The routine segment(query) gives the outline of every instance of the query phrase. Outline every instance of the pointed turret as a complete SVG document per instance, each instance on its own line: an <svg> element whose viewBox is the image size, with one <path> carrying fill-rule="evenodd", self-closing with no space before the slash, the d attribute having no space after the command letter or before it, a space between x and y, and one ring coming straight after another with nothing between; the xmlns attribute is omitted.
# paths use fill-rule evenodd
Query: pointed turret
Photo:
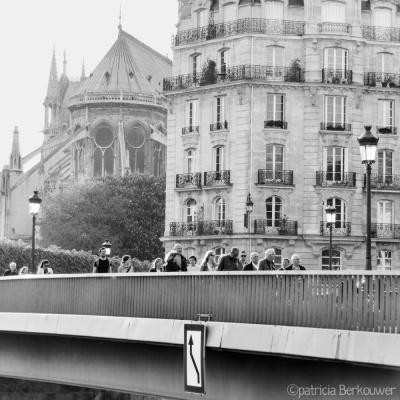
<svg viewBox="0 0 400 400"><path fill-rule="evenodd" d="M81 74L80 81L84 81L86 79L85 66L84 60L83 58L82 69Z"/></svg>
<svg viewBox="0 0 400 400"><path fill-rule="evenodd" d="M13 139L11 152L10 159L10 170L15 171L22 171L21 155L20 151L19 138L19 133L18 128L16 125L13 134Z"/></svg>
<svg viewBox="0 0 400 400"><path fill-rule="evenodd" d="M47 91L47 94L45 102L50 103L57 102L59 99L59 82L57 74L57 67L56 63L55 46L53 49L53 54L52 59L49 79Z"/></svg>
<svg viewBox="0 0 400 400"><path fill-rule="evenodd" d="M66 55L66 51L64 48L64 53L63 68L63 76L65 76L66 78L67 74L67 64Z"/></svg>

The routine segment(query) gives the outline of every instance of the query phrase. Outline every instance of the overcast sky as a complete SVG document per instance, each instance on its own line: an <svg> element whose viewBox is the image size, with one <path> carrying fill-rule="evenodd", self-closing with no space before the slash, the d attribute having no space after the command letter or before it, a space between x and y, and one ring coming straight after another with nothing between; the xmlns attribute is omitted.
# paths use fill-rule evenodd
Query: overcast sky
<svg viewBox="0 0 400 400"><path fill-rule="evenodd" d="M72 77L79 77L81 73L82 61L84 57L87 76L94 69L118 37L119 0L2 0L2 10L0 14L0 38L1 50L0 75L2 82L0 86L1 105L2 141L0 148L0 169L9 162L14 127L19 126L21 151L23 157L41 145L43 140L44 116L43 104L46 93L54 44L56 51L58 76L62 73L64 48L67 56L67 76ZM172 60L171 36L175 31L175 25L178 20L178 0L122 0L122 26L124 30L162 54L168 54Z"/></svg>

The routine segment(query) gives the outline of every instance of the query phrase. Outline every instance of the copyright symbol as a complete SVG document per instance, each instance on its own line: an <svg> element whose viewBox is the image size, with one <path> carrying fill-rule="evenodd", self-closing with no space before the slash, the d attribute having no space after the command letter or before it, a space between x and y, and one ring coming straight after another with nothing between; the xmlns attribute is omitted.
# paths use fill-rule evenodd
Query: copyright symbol
<svg viewBox="0 0 400 400"><path fill-rule="evenodd" d="M293 384L292 384L288 386L287 391L290 396L296 396L298 393L298 389L297 385Z"/></svg>

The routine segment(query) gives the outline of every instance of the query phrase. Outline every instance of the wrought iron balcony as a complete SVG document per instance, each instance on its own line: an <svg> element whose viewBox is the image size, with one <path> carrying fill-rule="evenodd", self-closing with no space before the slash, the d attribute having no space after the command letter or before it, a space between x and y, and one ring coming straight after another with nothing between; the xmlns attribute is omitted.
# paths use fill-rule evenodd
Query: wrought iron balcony
<svg viewBox="0 0 400 400"><path fill-rule="evenodd" d="M371 188L381 190L400 190L400 175L393 175L375 174L371 174ZM364 187L366 187L366 176L364 173Z"/></svg>
<svg viewBox="0 0 400 400"><path fill-rule="evenodd" d="M387 238L400 239L400 225L398 224L376 223L372 223L371 226L371 237L374 238Z"/></svg>
<svg viewBox="0 0 400 400"><path fill-rule="evenodd" d="M385 27L375 26L362 26L362 34L363 38L370 40L381 41L400 42L400 29L398 28Z"/></svg>
<svg viewBox="0 0 400 400"><path fill-rule="evenodd" d="M322 123L321 124L321 130L338 131L351 131L351 124L343 123L336 123L328 122L324 122Z"/></svg>
<svg viewBox="0 0 400 400"><path fill-rule="evenodd" d="M259 18L245 18L228 22L216 24L211 24L207 26L178 32L177 34L172 36L172 46L176 46L191 43L215 39L235 35L250 33L272 34L283 35L296 35L300 36L304 34L304 29L305 23L300 21L274 20Z"/></svg>
<svg viewBox="0 0 400 400"><path fill-rule="evenodd" d="M273 220L269 220L265 219L265 220L258 219L254 221L254 234L269 235L296 236L297 236L298 226L298 221L292 221L285 219Z"/></svg>
<svg viewBox="0 0 400 400"><path fill-rule="evenodd" d="M191 126L187 127L183 127L182 130L182 135L186 134L195 133L199 133L199 126Z"/></svg>
<svg viewBox="0 0 400 400"><path fill-rule="evenodd" d="M351 236L351 223L347 222L336 221L333 225L332 230L332 235L335 236ZM320 221L320 235L323 236L329 236L330 234L330 229L328 226L327 222L324 221Z"/></svg>
<svg viewBox="0 0 400 400"><path fill-rule="evenodd" d="M258 169L258 184L279 185L285 186L288 185L293 185L293 171L287 170L280 171L268 170Z"/></svg>
<svg viewBox="0 0 400 400"><path fill-rule="evenodd" d="M352 32L352 27L350 24L342 23L328 22L318 23L319 27L319 32L322 33L326 33L331 34L329 33L338 34L351 34Z"/></svg>
<svg viewBox="0 0 400 400"><path fill-rule="evenodd" d="M376 129L376 133L379 134L386 134L397 135L397 127L389 126L377 126Z"/></svg>
<svg viewBox="0 0 400 400"><path fill-rule="evenodd" d="M352 70L343 69L333 69L326 68L322 69L322 83L343 84L352 84Z"/></svg>
<svg viewBox="0 0 400 400"><path fill-rule="evenodd" d="M368 86L385 87L393 87L400 88L400 74L395 73L373 72L369 72L364 74L364 85Z"/></svg>
<svg viewBox="0 0 400 400"><path fill-rule="evenodd" d="M189 173L185 174L177 174L176 177L176 188L182 189L185 188L201 188L201 173Z"/></svg>
<svg viewBox="0 0 400 400"><path fill-rule="evenodd" d="M214 124L210 124L210 131L227 130L228 128L228 121L223 121L225 122L218 122Z"/></svg>
<svg viewBox="0 0 400 400"><path fill-rule="evenodd" d="M209 186L230 185L230 170L224 170L222 171L218 171L204 172L204 186Z"/></svg>
<svg viewBox="0 0 400 400"><path fill-rule="evenodd" d="M233 235L233 220L209 220L209 221L205 221L187 222L183 223L175 222L170 223L170 236L204 236L227 235Z"/></svg>
<svg viewBox="0 0 400 400"><path fill-rule="evenodd" d="M287 123L286 121L280 120L266 120L268 121L264 121L264 129L287 129L288 124Z"/></svg>
<svg viewBox="0 0 400 400"><path fill-rule="evenodd" d="M316 171L316 185L326 187L356 187L356 172L334 172Z"/></svg>
<svg viewBox="0 0 400 400"><path fill-rule="evenodd" d="M215 84L234 81L245 80L259 80L268 81L291 82L303 82L303 71L301 68L291 67L280 67L256 65L238 65L240 66L225 67L222 72L216 69L214 73L205 73L199 72L197 73L165 78L163 80L163 90L168 91Z"/></svg>

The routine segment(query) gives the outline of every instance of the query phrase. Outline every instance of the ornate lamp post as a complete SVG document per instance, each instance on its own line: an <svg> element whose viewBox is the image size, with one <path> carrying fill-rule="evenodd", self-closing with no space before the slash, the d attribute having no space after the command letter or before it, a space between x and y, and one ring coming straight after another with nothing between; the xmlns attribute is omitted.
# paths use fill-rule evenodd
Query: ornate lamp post
<svg viewBox="0 0 400 400"><path fill-rule="evenodd" d="M32 235L32 254L31 258L32 266L31 264L32 271L34 271L35 259L34 261L35 243L35 230L36 216L38 215L42 201L42 200L38 195L38 191L34 191L34 195L29 198L29 203L30 205L29 212L32 216L33 220Z"/></svg>
<svg viewBox="0 0 400 400"><path fill-rule="evenodd" d="M252 213L254 204L251 199L251 194L249 193L247 197L246 206L246 214L244 214L244 227L250 229L250 223L249 225L250 219L250 214Z"/></svg>
<svg viewBox="0 0 400 400"><path fill-rule="evenodd" d="M106 255L108 256L110 255L111 251L112 244L110 243L108 239L106 239L102 245L102 247L105 247L106 251Z"/></svg>
<svg viewBox="0 0 400 400"><path fill-rule="evenodd" d="M336 219L336 209L335 207L331 205L332 206L327 206L325 209L326 214L327 226L328 226L330 231L329 252L329 269L332 270L332 232L333 224L335 223Z"/></svg>
<svg viewBox="0 0 400 400"><path fill-rule="evenodd" d="M366 131L357 139L359 144L362 164L366 164L366 185L367 207L367 231L366 254L366 270L372 270L371 259L371 165L375 162L377 146L380 139L374 135L371 131L371 126L365 126Z"/></svg>

